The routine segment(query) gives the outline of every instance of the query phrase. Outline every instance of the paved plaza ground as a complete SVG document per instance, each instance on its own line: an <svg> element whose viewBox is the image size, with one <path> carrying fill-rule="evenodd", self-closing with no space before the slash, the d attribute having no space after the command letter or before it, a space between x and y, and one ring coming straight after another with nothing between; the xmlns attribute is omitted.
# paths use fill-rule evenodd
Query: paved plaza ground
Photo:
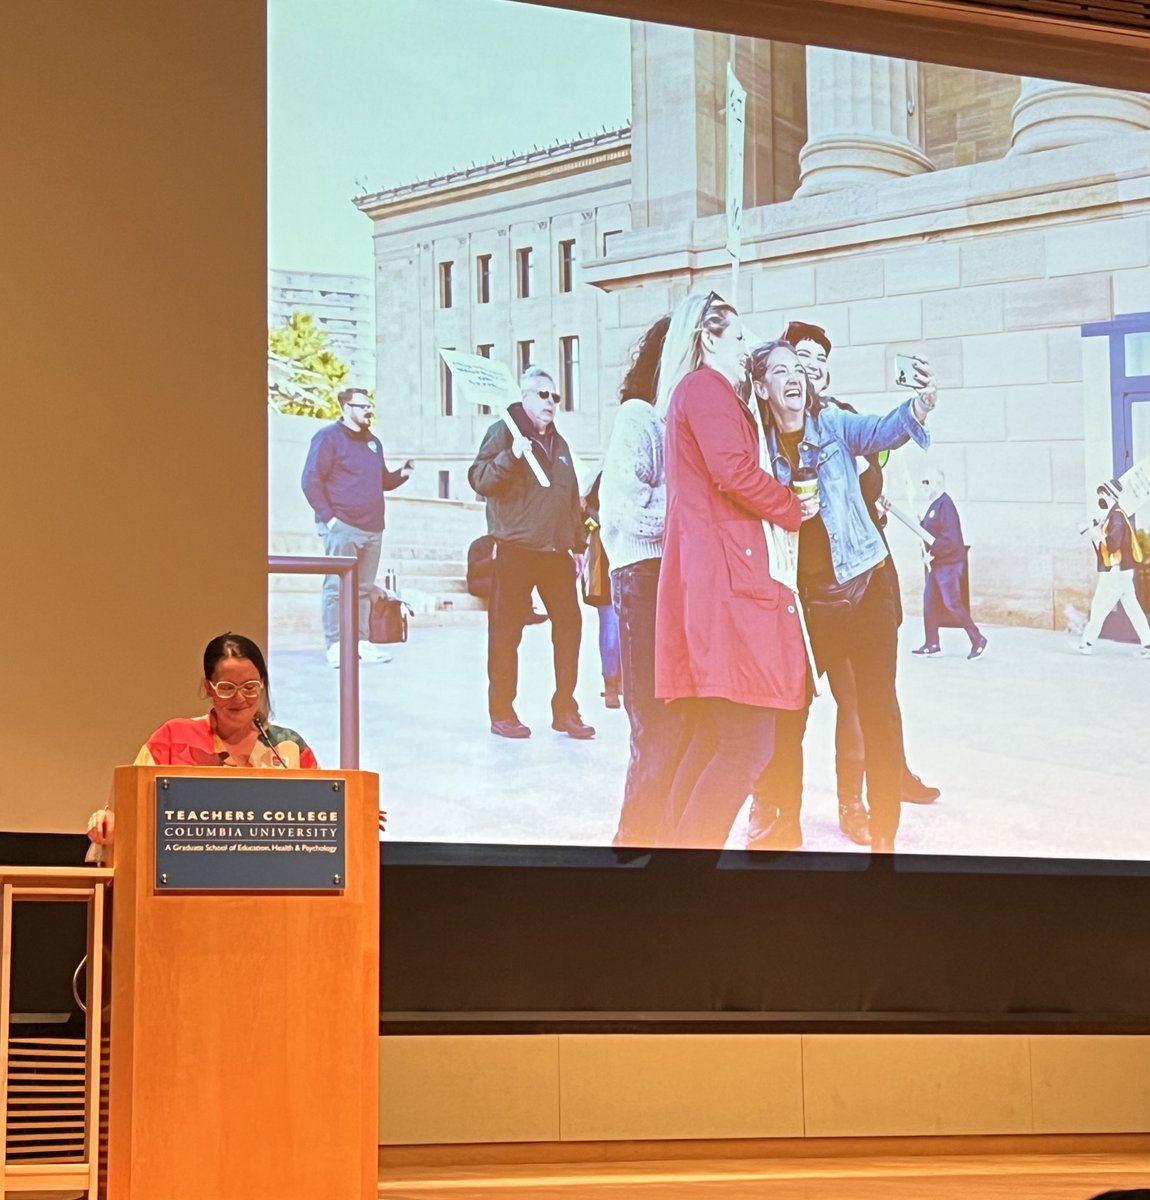
<svg viewBox="0 0 1150 1200"><path fill-rule="evenodd" d="M921 641L916 619L909 617L900 640L899 684L910 767L943 793L934 806L904 806L898 846L904 852L1150 860L1150 660L1135 657L1135 647L1102 641L1091 658L1079 655L1069 634L1041 630L984 626L990 646L982 661L966 661L967 641L959 631L943 631L944 656L923 660L909 653ZM414 628L408 643L391 647L393 662L361 665L362 767L379 772L391 837L402 840L587 845L607 845L615 829L628 754L626 712L602 706L594 612L585 608L579 696L583 716L599 730L593 742L578 742L550 730L551 655L549 623L524 632L518 714L535 732L528 741L509 741L490 734L486 711L485 618L440 627ZM303 732L324 764L337 764L337 673L326 665L322 649L295 649L272 634L270 667L277 718ZM814 701L806 742L807 772L803 814L805 850L854 850L838 830L833 767L833 702L828 693ZM735 824L729 846L744 845L746 807Z"/></svg>

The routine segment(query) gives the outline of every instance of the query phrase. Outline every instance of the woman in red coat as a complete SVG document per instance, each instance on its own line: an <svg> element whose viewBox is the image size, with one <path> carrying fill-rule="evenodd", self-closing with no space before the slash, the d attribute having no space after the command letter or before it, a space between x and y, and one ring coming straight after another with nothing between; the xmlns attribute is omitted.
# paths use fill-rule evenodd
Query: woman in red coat
<svg viewBox="0 0 1150 1200"><path fill-rule="evenodd" d="M740 809L773 751L776 710L806 707L809 670L795 594L770 576L764 520L792 532L817 509L817 499L802 502L761 466L758 427L738 388L746 391L748 357L741 323L734 308L713 293L688 296L674 313L661 361L660 400L667 404L665 456L668 501L656 620L656 695L684 706L690 713L693 735L675 776L669 803L670 842L679 846L721 848Z"/></svg>

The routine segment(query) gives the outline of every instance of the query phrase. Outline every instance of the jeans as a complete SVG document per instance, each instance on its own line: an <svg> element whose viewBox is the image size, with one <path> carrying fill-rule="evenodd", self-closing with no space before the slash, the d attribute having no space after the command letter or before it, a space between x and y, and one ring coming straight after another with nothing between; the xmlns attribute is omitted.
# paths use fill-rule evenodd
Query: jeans
<svg viewBox="0 0 1150 1200"><path fill-rule="evenodd" d="M979 642L981 634L962 598L962 574L965 568L964 563L936 563L927 574L924 597L924 624L926 645L935 646L939 644L939 628L941 619L946 613L965 630L973 647Z"/></svg>
<svg viewBox="0 0 1150 1200"><path fill-rule="evenodd" d="M654 684L656 598L661 560L653 557L611 571L613 605L618 618L619 654L624 706L630 722L630 752L619 822L613 845L655 845L662 829L672 825L667 813L669 787L681 751L685 726L682 710L655 697Z"/></svg>
<svg viewBox="0 0 1150 1200"><path fill-rule="evenodd" d="M382 531L367 531L359 529L335 518L323 537L325 554L329 556L343 556L356 557L358 561L358 640L370 640L370 592L375 582L381 557ZM325 575L322 587L322 617L325 646L330 647L339 641L339 599L340 575Z"/></svg>
<svg viewBox="0 0 1150 1200"><path fill-rule="evenodd" d="M773 754L778 710L738 703L725 698L706 698L676 700L672 706L686 710L691 722L691 740L675 774L671 798L672 814L680 812L672 838L673 844L683 847L722 849L742 805Z"/></svg>
<svg viewBox="0 0 1150 1200"><path fill-rule="evenodd" d="M602 674L605 679L618 679L620 672L620 632L618 618L613 604L595 605L598 618L598 639Z"/></svg>
<svg viewBox="0 0 1150 1200"><path fill-rule="evenodd" d="M531 610L531 590L536 587L551 621L554 669L556 685L551 710L555 719L578 711L574 694L577 678L581 625L580 605L577 594L574 561L567 552L530 550L511 543L497 543L488 613L489 714L493 721L513 718L518 676L518 652L526 614Z"/></svg>

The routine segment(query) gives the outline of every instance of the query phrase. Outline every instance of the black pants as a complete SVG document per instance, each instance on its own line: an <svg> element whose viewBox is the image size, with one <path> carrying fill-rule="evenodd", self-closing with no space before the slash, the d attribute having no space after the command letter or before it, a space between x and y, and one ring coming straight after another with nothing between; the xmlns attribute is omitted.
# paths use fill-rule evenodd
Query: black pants
<svg viewBox="0 0 1150 1200"><path fill-rule="evenodd" d="M850 664L858 700L858 717L862 729L871 831L874 837L894 838L899 822L903 763L902 722L895 689L897 653L898 610L893 573L885 566L877 568L865 593L855 609L847 615L822 616L813 606L806 610L816 660L830 675L843 660Z"/></svg>
<svg viewBox="0 0 1150 1200"><path fill-rule="evenodd" d="M738 703L721 698L699 698L674 701L672 706L686 712L691 736L674 778L670 800L671 818L676 821L670 843L681 847L722 849L740 809L772 755L779 710Z"/></svg>
<svg viewBox="0 0 1150 1200"><path fill-rule="evenodd" d="M554 719L578 711L575 699L581 631L581 620L573 558L566 552L529 550L506 542L497 544L488 613L488 651L489 711L492 721L513 718L518 678L518 653L525 617L531 610L530 595L536 587L550 618L556 688L551 702Z"/></svg>

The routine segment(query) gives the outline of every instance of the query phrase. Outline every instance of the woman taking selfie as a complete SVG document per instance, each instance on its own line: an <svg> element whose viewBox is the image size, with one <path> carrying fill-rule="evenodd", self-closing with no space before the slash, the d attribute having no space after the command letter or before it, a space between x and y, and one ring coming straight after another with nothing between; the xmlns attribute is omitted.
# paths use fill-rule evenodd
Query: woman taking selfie
<svg viewBox="0 0 1150 1200"><path fill-rule="evenodd" d="M804 525L799 542L798 581L817 666L821 674L845 658L853 669L864 741L872 852L892 852L899 821L903 762L901 717L894 689L899 615L897 588L882 537L869 515L860 487L855 458L914 441L925 449L930 441L924 425L938 398L929 365L916 359L915 395L882 417L863 415L818 402L795 348L783 340L757 347L752 356L751 371L755 395L763 411L772 463L779 481L807 487L817 495L818 517ZM800 755L806 713L788 723L786 756ZM780 804L778 837L790 822L799 841L797 797L786 809Z"/></svg>

